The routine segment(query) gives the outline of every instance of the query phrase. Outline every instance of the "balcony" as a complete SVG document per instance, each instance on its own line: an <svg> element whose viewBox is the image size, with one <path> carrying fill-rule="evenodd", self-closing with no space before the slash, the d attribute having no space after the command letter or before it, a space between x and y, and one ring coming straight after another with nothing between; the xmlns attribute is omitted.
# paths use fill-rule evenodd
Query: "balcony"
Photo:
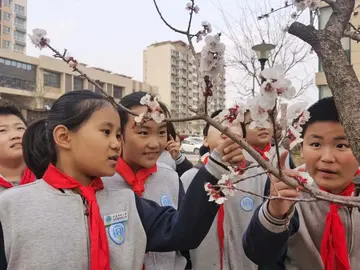
<svg viewBox="0 0 360 270"><path fill-rule="evenodd" d="M18 31L21 32L26 33L26 26L19 24L15 24L15 28L17 32Z"/></svg>
<svg viewBox="0 0 360 270"><path fill-rule="evenodd" d="M27 19L26 15L25 14L18 11L15 11L16 17L23 19Z"/></svg>
<svg viewBox="0 0 360 270"><path fill-rule="evenodd" d="M15 37L14 40L15 38L15 43L23 46L26 46L26 40L23 38Z"/></svg>

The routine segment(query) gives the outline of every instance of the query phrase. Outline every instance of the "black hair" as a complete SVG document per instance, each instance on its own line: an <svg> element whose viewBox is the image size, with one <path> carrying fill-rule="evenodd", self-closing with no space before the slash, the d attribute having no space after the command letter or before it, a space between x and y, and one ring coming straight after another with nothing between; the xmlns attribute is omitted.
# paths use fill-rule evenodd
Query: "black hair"
<svg viewBox="0 0 360 270"><path fill-rule="evenodd" d="M54 128L59 125L63 125L72 131L78 130L92 115L96 111L110 103L108 99L100 94L87 90L80 90L66 93L56 100L47 114L47 118L32 123L26 130L23 136L23 151L25 163L31 171L35 174L38 179L42 178L42 177L50 163L56 164L57 160L56 149L53 134Z"/></svg>
<svg viewBox="0 0 360 270"><path fill-rule="evenodd" d="M303 138L308 127L312 124L318 122L340 122L338 112L336 108L335 103L333 97L327 97L319 100L311 106L310 106L308 110L310 114L310 118L305 124L301 126L302 128L302 132L301 137Z"/></svg>
<svg viewBox="0 0 360 270"><path fill-rule="evenodd" d="M12 115L17 116L27 127L27 123L24 117L19 109L14 105L6 101L0 103L0 115Z"/></svg>
<svg viewBox="0 0 360 270"><path fill-rule="evenodd" d="M130 94L125 96L120 100L120 104L124 106L125 108L130 109L135 106L143 105L140 102L142 97L149 93L141 91L135 92L134 92ZM124 137L125 132L125 128L129 118L128 112L119 108L118 107L118 111L120 116L121 128L121 132ZM166 119L170 117L170 113L168 109L164 103L159 101L159 104L162 111L165 115Z"/></svg>
<svg viewBox="0 0 360 270"><path fill-rule="evenodd" d="M176 139L176 138L178 135L176 132L175 128L172 122L167 122L167 141L170 141L171 140L171 136L175 141Z"/></svg>
<svg viewBox="0 0 360 270"><path fill-rule="evenodd" d="M208 136L208 132L210 127L210 125L208 122L203 129L203 135L204 137ZM222 109L220 109L215 111L209 116L212 118L214 118L219 115L222 111Z"/></svg>

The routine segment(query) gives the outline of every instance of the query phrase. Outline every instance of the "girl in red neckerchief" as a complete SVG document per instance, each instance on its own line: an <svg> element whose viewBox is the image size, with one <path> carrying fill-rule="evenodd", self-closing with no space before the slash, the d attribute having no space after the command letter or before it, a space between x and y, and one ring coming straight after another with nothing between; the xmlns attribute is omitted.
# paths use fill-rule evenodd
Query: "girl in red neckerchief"
<svg viewBox="0 0 360 270"><path fill-rule="evenodd" d="M120 119L116 108L106 97L88 90L68 92L54 102L45 119L35 122L26 129L23 140L25 162L40 180L33 183L6 190L0 196L0 269L81 269L100 270L118 269L122 270L141 269L146 251L165 252L192 249L199 245L209 230L219 207L214 203L208 203L209 198L204 190L204 183L208 182L215 185L221 172L219 161L242 160L241 148L231 142L225 145L233 150L225 154L224 147L219 150L219 160L208 163L206 167L199 171L196 181L191 185L178 212L171 206L162 207L154 202L142 198L130 188L115 188L105 185L101 177L114 175L118 161L121 143Z"/></svg>
<svg viewBox="0 0 360 270"><path fill-rule="evenodd" d="M15 106L8 104L0 105L0 154L1 152L0 161L0 192L8 188L15 186L29 183L35 180L35 177L30 170L26 168L23 156L22 141L23 134L26 128L26 122L20 111Z"/></svg>

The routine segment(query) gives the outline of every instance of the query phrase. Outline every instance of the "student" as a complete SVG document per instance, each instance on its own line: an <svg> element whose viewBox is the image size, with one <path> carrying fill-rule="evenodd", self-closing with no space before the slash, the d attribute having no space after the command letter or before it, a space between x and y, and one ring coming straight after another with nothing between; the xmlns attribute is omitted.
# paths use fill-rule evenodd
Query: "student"
<svg viewBox="0 0 360 270"><path fill-rule="evenodd" d="M272 262L281 257L285 257L285 269L323 269L327 270L340 269L346 270L359 268L360 249L359 233L360 223L360 212L356 209L352 209L323 201L299 203L294 206L294 202L279 199L265 202L255 213L243 239L245 253L251 260L258 264ZM332 97L319 100L309 108L311 118L303 127L302 135L304 140L302 144L302 151L307 171L320 189L324 190L330 193L346 196L352 196L354 192L353 178L357 171L359 165L351 150L342 125L339 121L339 117ZM273 178L270 193L274 195L278 195L291 198L295 198L301 195L297 191L289 187L285 183ZM282 171L290 177L297 177L299 172L291 170ZM308 193L301 193L302 198L309 198ZM282 157L282 165L284 165L286 153Z"/></svg>
<svg viewBox="0 0 360 270"><path fill-rule="evenodd" d="M19 184L26 184L35 180L35 177L30 170L26 168L23 156L22 145L22 140L23 134L26 128L26 122L20 111L13 105L6 103L0 105L0 183L0 192L8 188L10 188Z"/></svg>
<svg viewBox="0 0 360 270"><path fill-rule="evenodd" d="M146 251L164 252L178 250L185 250L197 247L207 233L218 210L218 205L208 202L208 197L204 189L204 181L214 184L224 171L222 162L240 162L243 158L241 149L232 140L227 140L217 148L207 166L201 169L189 189L179 211L171 207L161 207L154 202L141 198L129 189L116 189L105 186L100 177L114 175L120 150L120 121L118 112L106 98L96 93L86 90L68 92L55 101L46 119L34 123L26 131L23 138L24 158L29 168L41 179L28 185L11 188L0 194L0 269L96 269L141 269ZM35 134L42 134L33 140ZM45 167L46 161L49 166Z"/></svg>
<svg viewBox="0 0 360 270"><path fill-rule="evenodd" d="M156 162L167 145L167 122L157 123L154 121L148 121L142 124L136 124L135 118L120 109L121 129L122 137L123 141L122 146L122 153L116 168L116 174L112 177L104 179L105 184L114 188L129 187L139 196L153 201L162 206L171 206L178 210L181 202L184 196L184 192L182 184L177 173L165 164ZM164 253L150 253L145 256L144 264L146 269L162 269L166 270L177 269L184 269L187 262L185 258L178 252L168 252ZM138 114L146 112L148 107L141 105L141 99L148 93L142 92L134 92L122 98L120 104Z"/></svg>
<svg viewBox="0 0 360 270"><path fill-rule="evenodd" d="M186 171L192 168L193 164L187 159L185 155L180 152L181 145L181 141L180 137L176 132L174 125L170 121L167 124L167 144L165 150L163 150L158 160L158 161L166 164L178 173L179 177Z"/></svg>
<svg viewBox="0 0 360 270"><path fill-rule="evenodd" d="M251 114L249 110L246 110L244 117L244 121L246 136L246 140L264 159L271 160L275 166L277 165L276 152L275 145L273 148L271 145L271 140L273 136L274 132L272 126L269 128L259 128L251 129L250 126L253 121ZM286 163L288 168L294 169L296 167L290 155L289 154ZM254 159L246 152L244 152L247 159L254 161ZM284 150L282 147L280 150L281 154Z"/></svg>
<svg viewBox="0 0 360 270"><path fill-rule="evenodd" d="M251 262L245 255L242 246L242 235L247 227L255 210L263 201L261 197L257 197L246 193L238 192L232 197L228 197L226 202L220 208L217 217L212 226L208 234L198 248L190 251L190 257L194 270L257 270L258 266ZM220 142L221 143L224 139L220 132L212 126L206 125L203 132L205 139L204 146L209 148L211 154ZM259 194L263 194L265 188L266 178L264 180L261 176L257 176L239 183L237 187L247 191ZM185 189L194 181L193 178L202 166L207 163L206 158L204 162L199 163L192 169L184 173L181 178L183 182ZM240 124L231 126L231 131L236 134L243 135L243 128ZM253 168L246 171L246 176L256 175L260 172L260 168ZM222 110L217 110L210 116L220 122L217 116ZM243 166L251 166L251 162L247 161Z"/></svg>

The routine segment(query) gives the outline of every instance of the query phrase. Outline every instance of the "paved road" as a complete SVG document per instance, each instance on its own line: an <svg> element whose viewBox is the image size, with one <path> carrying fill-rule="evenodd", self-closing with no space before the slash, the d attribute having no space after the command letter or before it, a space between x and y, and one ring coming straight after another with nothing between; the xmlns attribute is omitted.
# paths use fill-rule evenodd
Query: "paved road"
<svg viewBox="0 0 360 270"><path fill-rule="evenodd" d="M200 156L189 153L184 154L186 155L187 159L193 163L196 163L198 161L199 157Z"/></svg>

